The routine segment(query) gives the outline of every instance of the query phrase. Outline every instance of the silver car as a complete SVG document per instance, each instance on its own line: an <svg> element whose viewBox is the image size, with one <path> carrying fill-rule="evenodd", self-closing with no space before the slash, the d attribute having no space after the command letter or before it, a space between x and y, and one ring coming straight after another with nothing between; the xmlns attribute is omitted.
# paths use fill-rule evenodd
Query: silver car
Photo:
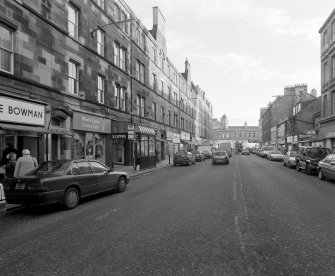
<svg viewBox="0 0 335 276"><path fill-rule="evenodd" d="M297 151L288 151L285 155L283 162L283 166L288 166L290 168L294 168L296 165L296 161L295 157L297 153Z"/></svg>
<svg viewBox="0 0 335 276"><path fill-rule="evenodd" d="M283 161L284 157L284 156L280 151L276 150L271 150L268 155L267 158L268 160L273 161Z"/></svg>

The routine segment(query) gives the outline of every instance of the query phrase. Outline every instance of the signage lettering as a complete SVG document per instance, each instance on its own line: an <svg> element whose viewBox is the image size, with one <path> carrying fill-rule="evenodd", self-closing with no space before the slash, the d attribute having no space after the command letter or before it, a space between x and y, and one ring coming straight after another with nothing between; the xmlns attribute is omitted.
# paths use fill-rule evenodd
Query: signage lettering
<svg viewBox="0 0 335 276"><path fill-rule="evenodd" d="M3 121L13 122L27 124L40 125L44 126L45 122L45 106L25 101L18 100L0 96L0 120Z"/></svg>

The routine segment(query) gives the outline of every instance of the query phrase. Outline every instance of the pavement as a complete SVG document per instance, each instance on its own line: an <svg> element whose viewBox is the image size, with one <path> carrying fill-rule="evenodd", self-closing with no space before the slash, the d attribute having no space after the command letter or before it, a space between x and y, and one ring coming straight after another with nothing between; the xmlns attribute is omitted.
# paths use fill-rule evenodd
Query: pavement
<svg viewBox="0 0 335 276"><path fill-rule="evenodd" d="M162 160L157 163L155 168L152 168L144 170L135 170L133 166L127 166L116 164L114 164L114 170L117 171L125 172L129 175L130 179L146 174L153 172L159 171L167 168L173 166L173 162L171 157L170 163L168 159L166 160ZM6 209L7 211L22 207L20 206L22 205L13 204L6 204Z"/></svg>

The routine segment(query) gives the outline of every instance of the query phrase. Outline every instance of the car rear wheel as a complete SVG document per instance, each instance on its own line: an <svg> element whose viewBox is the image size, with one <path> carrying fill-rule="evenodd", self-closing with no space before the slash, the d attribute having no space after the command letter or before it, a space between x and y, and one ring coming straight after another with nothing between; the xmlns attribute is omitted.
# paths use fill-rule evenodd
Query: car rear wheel
<svg viewBox="0 0 335 276"><path fill-rule="evenodd" d="M296 170L299 171L301 170L299 164L298 160L296 164Z"/></svg>
<svg viewBox="0 0 335 276"><path fill-rule="evenodd" d="M63 199L63 204L64 208L69 210L74 208L78 205L80 197L79 194L78 190L75 188L70 188L65 191Z"/></svg>
<svg viewBox="0 0 335 276"><path fill-rule="evenodd" d="M122 176L118 179L117 192L119 192L120 193L125 191L126 189L127 181L126 183L126 178Z"/></svg>
<svg viewBox="0 0 335 276"><path fill-rule="evenodd" d="M318 176L320 180L324 180L325 178L325 176L323 174L321 168L318 173Z"/></svg>
<svg viewBox="0 0 335 276"><path fill-rule="evenodd" d="M309 164L306 164L306 172L309 176L311 173L311 169Z"/></svg>

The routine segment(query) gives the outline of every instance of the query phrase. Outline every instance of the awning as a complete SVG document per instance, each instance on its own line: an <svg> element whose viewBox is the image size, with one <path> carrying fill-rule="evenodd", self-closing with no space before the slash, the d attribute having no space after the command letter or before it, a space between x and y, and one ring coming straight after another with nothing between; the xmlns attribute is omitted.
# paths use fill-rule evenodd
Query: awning
<svg viewBox="0 0 335 276"><path fill-rule="evenodd" d="M45 126L36 126L22 125L8 124L4 123L0 123L0 129L16 130L21 131L25 131L40 132L44 132L47 130L43 127Z"/></svg>
<svg viewBox="0 0 335 276"><path fill-rule="evenodd" d="M156 131L153 129L145 126L137 125L136 126L138 129L139 130L135 132L139 132L143 134L154 135L154 136L156 135Z"/></svg>

